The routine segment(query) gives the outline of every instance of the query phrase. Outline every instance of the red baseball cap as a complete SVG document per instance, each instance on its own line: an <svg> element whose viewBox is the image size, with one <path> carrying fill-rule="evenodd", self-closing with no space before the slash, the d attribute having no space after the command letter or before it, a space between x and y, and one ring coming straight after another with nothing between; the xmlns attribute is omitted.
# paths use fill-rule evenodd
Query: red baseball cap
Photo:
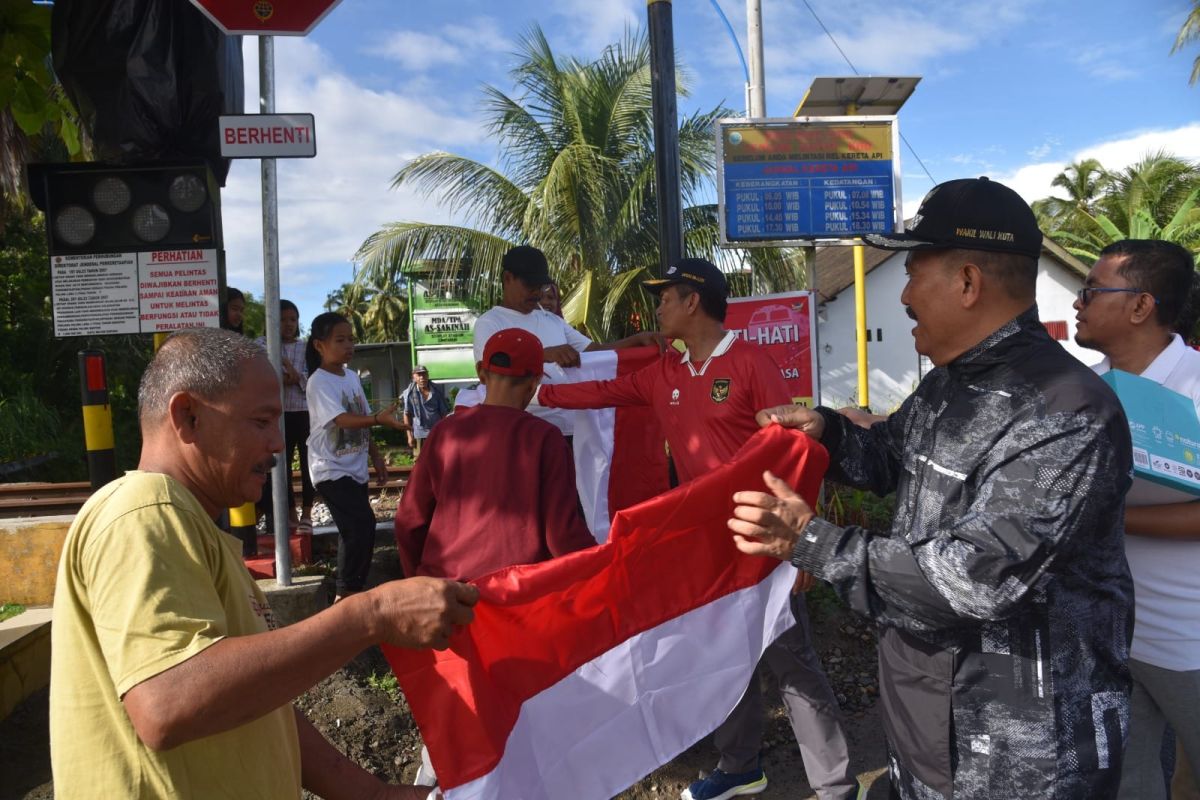
<svg viewBox="0 0 1200 800"><path fill-rule="evenodd" d="M482 361L482 368L493 373L521 377L542 375L544 354L541 342L533 333L519 328L509 328L497 332L488 339L485 345Z"/></svg>

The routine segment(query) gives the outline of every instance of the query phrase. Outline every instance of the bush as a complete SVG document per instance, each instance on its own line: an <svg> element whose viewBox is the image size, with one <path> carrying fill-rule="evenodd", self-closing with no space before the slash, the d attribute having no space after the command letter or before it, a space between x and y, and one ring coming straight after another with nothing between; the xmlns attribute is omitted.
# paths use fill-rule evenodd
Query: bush
<svg viewBox="0 0 1200 800"><path fill-rule="evenodd" d="M839 526L854 525L878 531L890 530L894 513L894 494L881 498L867 491L828 482L826 485L824 506L817 511L822 517Z"/></svg>

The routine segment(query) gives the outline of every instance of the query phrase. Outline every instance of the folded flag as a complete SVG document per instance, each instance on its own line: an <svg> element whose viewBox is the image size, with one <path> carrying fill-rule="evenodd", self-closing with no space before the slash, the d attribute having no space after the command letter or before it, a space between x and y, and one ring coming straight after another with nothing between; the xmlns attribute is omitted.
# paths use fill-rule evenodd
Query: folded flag
<svg viewBox="0 0 1200 800"><path fill-rule="evenodd" d="M578 493L589 527L598 542L603 543L607 540L611 518L615 512L667 491L669 487L665 439L652 408L645 406L625 406L616 408L560 412L574 414L574 451ZM597 380L610 380L636 371L662 357L655 346L582 353L580 367L558 371L560 376L549 383L569 383Z"/></svg>
<svg viewBox="0 0 1200 800"><path fill-rule="evenodd" d="M788 600L796 570L791 565L738 552L725 522L731 517L735 490L765 490L761 474L769 468L813 502L829 459L824 449L800 433L771 425L754 436L729 465L667 493L615 514L608 543L551 561L505 569L474 581L481 591L475 621L454 636L446 652L383 648L411 707L446 797L544 800L609 798L672 758L719 725L742 697L764 649L793 623Z"/></svg>

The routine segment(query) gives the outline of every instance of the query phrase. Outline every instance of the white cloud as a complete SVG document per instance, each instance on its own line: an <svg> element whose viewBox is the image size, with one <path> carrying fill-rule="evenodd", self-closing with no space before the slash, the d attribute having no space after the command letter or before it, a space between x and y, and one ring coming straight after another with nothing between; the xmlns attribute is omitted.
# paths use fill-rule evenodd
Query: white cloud
<svg viewBox="0 0 1200 800"><path fill-rule="evenodd" d="M841 53L846 55L861 74L925 74L937 63L945 73L946 57L970 52L982 42L992 40L1024 19L1027 2L989 3L942 2L922 4L920 8L902 8L876 0L848 0L837 5L824 3L817 10L825 26L836 40L840 53L806 7L800 4L774 4L764 9L765 62L768 70L767 82L770 95L788 98L782 102L790 113L815 74L846 74L850 70ZM774 103L775 114L780 112L781 105Z"/></svg>
<svg viewBox="0 0 1200 800"><path fill-rule="evenodd" d="M1132 46L1107 46L1090 43L1073 57L1073 61L1089 76L1107 81L1127 80L1138 76L1139 72L1131 67L1129 57Z"/></svg>
<svg viewBox="0 0 1200 800"><path fill-rule="evenodd" d="M1061 141L1058 137L1052 136L1048 136L1042 143L1027 151L1027 155L1031 158L1038 160L1044 159L1047 156L1056 148L1061 145Z"/></svg>
<svg viewBox="0 0 1200 800"><path fill-rule="evenodd" d="M943 160L970 168L967 172L986 174L1013 189L1030 203L1051 195L1064 196L1061 191L1050 184L1070 163L1094 157L1109 171L1119 171L1144 158L1147 154L1159 151L1200 163L1200 123L1193 123L1179 128L1136 132L1131 132L1119 138L1086 147L1076 152L1064 161L1033 161L1008 172L996 173L986 161L971 155L956 155L947 157ZM903 207L905 218L912 217L931 184L922 173L905 174Z"/></svg>
<svg viewBox="0 0 1200 800"><path fill-rule="evenodd" d="M1177 129L1143 131L1132 134L1128 137L1084 148L1073 160L1094 158L1110 170L1122 168L1139 160L1149 153L1163 151L1180 158L1200 162L1200 123L1194 123Z"/></svg>
<svg viewBox="0 0 1200 800"><path fill-rule="evenodd" d="M570 43L565 46L556 43L556 53L575 56L585 60L590 60L598 56L603 48L621 39L626 29L635 30L646 25L645 5L633 0L563 0L547 7L544 13L551 13L556 20L553 26L543 25L544 30L563 34L551 37L555 41Z"/></svg>
<svg viewBox="0 0 1200 800"><path fill-rule="evenodd" d="M312 159L280 159L278 165L280 275L283 295L298 302L305 318L316 313L327 292L351 277L349 259L362 242L385 222L399 220L450 221L449 212L409 189L390 191L390 178L408 158L434 149L474 149L485 139L482 124L446 98L405 88L403 92L368 89L347 76L320 47L308 40L280 38L276 40L276 109L281 112L315 112L318 155ZM221 197L229 283L261 295L263 283L260 167L257 160L236 161ZM257 55L248 37L246 49L248 108L258 106Z"/></svg>
<svg viewBox="0 0 1200 800"><path fill-rule="evenodd" d="M427 72L437 67L460 65L476 67L481 54L492 54L512 51L513 43L501 34L498 23L490 17L478 17L461 23L445 25L436 33L411 30L400 30L386 33L374 44L366 48L367 53L400 63L404 69L417 72Z"/></svg>
<svg viewBox="0 0 1200 800"><path fill-rule="evenodd" d="M1011 187L1030 202L1055 194L1061 196L1061 191L1051 187L1051 181L1070 163L1093 157L1110 171L1119 171L1142 159L1148 154L1163 151L1174 156L1200 162L1200 123L1193 123L1182 127L1173 129L1132 132L1120 138L1100 143L1081 149L1065 161L1027 164L1007 175L1001 175L996 178Z"/></svg>

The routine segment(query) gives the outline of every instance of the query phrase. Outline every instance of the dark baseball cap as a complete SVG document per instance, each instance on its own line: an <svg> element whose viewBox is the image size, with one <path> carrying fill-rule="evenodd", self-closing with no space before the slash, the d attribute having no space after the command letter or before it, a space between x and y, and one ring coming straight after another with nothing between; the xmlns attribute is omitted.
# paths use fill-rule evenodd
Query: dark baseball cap
<svg viewBox="0 0 1200 800"><path fill-rule="evenodd" d="M517 377L538 376L543 375L544 351L541 342L533 333L520 328L509 328L501 330L489 337L485 345L482 361L482 368L489 372Z"/></svg>
<svg viewBox="0 0 1200 800"><path fill-rule="evenodd" d="M704 259L696 258L685 258L670 266L663 278L643 281L643 286L653 294L657 294L669 285L686 284L692 286L702 295L706 294L725 300L728 296L728 285L724 274L712 263Z"/></svg>
<svg viewBox="0 0 1200 800"><path fill-rule="evenodd" d="M544 286L552 282L549 272L547 259L542 251L535 247L527 245L512 247L502 258L502 269L510 272L524 283L531 286Z"/></svg>
<svg viewBox="0 0 1200 800"><path fill-rule="evenodd" d="M425 365L419 364L413 365L412 372L414 374L428 374L429 370Z"/></svg>
<svg viewBox="0 0 1200 800"><path fill-rule="evenodd" d="M961 249L1006 252L1039 258L1043 238L1035 216L1029 205L1012 189L986 177L953 180L937 185L924 197L918 210L903 233L893 234L866 234L863 239L872 246L888 250L944 249Z"/></svg>

